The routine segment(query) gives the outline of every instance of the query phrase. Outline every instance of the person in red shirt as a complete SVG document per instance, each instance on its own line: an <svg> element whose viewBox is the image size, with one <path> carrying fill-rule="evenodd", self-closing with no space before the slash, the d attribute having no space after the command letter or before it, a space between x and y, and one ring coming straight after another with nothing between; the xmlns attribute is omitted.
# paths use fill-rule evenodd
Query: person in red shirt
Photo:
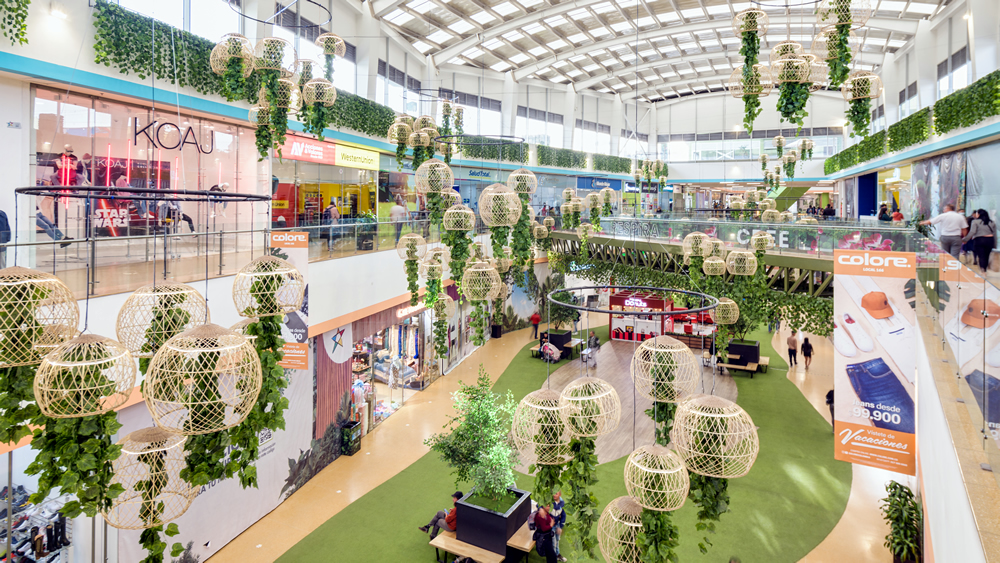
<svg viewBox="0 0 1000 563"><path fill-rule="evenodd" d="M457 528L457 524L456 503L464 496L461 491L457 491L452 495L453 505L447 512L443 510L437 512L436 514L426 526L419 527L419 530L426 533L431 529L431 539L435 538L442 528L454 532Z"/></svg>
<svg viewBox="0 0 1000 563"><path fill-rule="evenodd" d="M530 320L533 326L533 334L532 338L534 339L538 338L538 329L541 318L537 311L531 315Z"/></svg>
<svg viewBox="0 0 1000 563"><path fill-rule="evenodd" d="M555 534L553 528L556 523L554 518L549 514L547 506L539 505L535 514L534 521L535 530L533 535L538 553L546 558L546 563L555 563L560 560L555 547Z"/></svg>

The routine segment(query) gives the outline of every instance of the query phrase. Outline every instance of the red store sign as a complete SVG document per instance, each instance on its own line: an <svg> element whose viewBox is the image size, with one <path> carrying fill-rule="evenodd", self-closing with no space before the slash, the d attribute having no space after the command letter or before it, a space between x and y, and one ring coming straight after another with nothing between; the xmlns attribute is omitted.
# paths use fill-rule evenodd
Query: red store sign
<svg viewBox="0 0 1000 563"><path fill-rule="evenodd" d="M332 143L322 142L315 140L301 137L287 136L281 151L282 158L286 159L333 165L336 164L336 145Z"/></svg>

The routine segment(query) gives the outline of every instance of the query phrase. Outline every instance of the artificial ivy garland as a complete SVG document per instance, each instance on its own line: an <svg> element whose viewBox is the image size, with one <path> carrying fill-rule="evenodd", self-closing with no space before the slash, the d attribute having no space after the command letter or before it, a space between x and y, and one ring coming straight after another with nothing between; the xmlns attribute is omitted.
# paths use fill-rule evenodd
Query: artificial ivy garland
<svg viewBox="0 0 1000 563"><path fill-rule="evenodd" d="M475 330L472 336L472 341L474 345L481 346L485 344L485 334L486 326L489 321L489 314L487 310L487 305L486 301L475 301L473 311L471 315L471 321L472 325Z"/></svg>
<svg viewBox="0 0 1000 563"><path fill-rule="evenodd" d="M868 137L871 119L871 100L867 97L850 100L847 118L852 127L850 134L851 137L859 136L862 137Z"/></svg>
<svg viewBox="0 0 1000 563"><path fill-rule="evenodd" d="M442 243L449 247L450 251L450 258L449 267L458 292L462 294L462 278L464 274L470 254L470 250L471 240L466 231L451 231L447 230L442 233Z"/></svg>
<svg viewBox="0 0 1000 563"><path fill-rule="evenodd" d="M752 83L757 76L753 66L759 64L759 55L760 43L758 34L756 30L756 13L748 13L745 22L745 27L751 28L751 30L742 31L740 55L744 56L744 65L742 71L742 79L744 90L743 100L745 105L743 122L745 129L748 134L752 133L754 121L760 114L762 110L759 95L745 95L747 85Z"/></svg>
<svg viewBox="0 0 1000 563"><path fill-rule="evenodd" d="M598 463L595 440L588 437L576 437L569 443L573 461L567 464L561 475L562 480L568 490L568 498L565 508L573 517L569 519L565 529L571 539L577 555L585 554L592 559L596 559L595 549L598 543L592 529L599 517L597 510L597 499L592 490L598 481L596 476Z"/></svg>
<svg viewBox="0 0 1000 563"><path fill-rule="evenodd" d="M851 0L833 0L833 7L827 14L835 12L837 19L832 35L828 36L827 43L828 51L831 58L827 61L829 70L828 75L831 88L839 88L849 77L852 58L849 42L852 24L851 17Z"/></svg>
<svg viewBox="0 0 1000 563"><path fill-rule="evenodd" d="M31 0L3 0L0 3L0 13L2 13L2 18L0 18L0 29L5 37L11 41L12 45L17 44L23 45L28 43L26 25L26 21Z"/></svg>
<svg viewBox="0 0 1000 563"><path fill-rule="evenodd" d="M800 132L804 124L804 118L809 115L806 109L810 94L810 83L804 82L783 82L779 86L778 110L782 117L782 121L786 121L797 124Z"/></svg>
<svg viewBox="0 0 1000 563"><path fill-rule="evenodd" d="M517 222L513 228L511 236L511 248L513 252L513 263L512 267L515 272L519 272L530 263L531 257L531 247L532 241L531 224L528 217L530 213L530 195L525 193L517 193L521 202L522 210ZM523 276L514 275L514 281L519 287L524 288L524 281Z"/></svg>
<svg viewBox="0 0 1000 563"><path fill-rule="evenodd" d="M221 94L227 101L231 102L246 99L248 95L248 86L246 78L244 76L246 61L240 57L230 57L226 64L226 69L221 78Z"/></svg>

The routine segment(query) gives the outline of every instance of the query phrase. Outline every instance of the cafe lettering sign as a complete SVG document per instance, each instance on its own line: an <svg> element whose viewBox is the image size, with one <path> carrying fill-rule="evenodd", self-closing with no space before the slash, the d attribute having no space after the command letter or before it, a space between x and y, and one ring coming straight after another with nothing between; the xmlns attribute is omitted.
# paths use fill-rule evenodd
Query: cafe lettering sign
<svg viewBox="0 0 1000 563"><path fill-rule="evenodd" d="M144 137L154 148L169 150L182 149L187 145L193 145L200 154L211 154L214 150L214 130L208 129L208 143L207 148L198 138L193 126L182 128L175 123L168 122L154 121L142 127L138 117L135 117L133 125L133 146L139 146L140 139Z"/></svg>

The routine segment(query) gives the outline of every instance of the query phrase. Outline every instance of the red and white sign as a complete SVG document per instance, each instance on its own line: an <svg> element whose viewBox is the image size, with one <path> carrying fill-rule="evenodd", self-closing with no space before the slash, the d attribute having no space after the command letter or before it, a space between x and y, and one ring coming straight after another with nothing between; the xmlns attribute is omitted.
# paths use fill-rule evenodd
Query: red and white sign
<svg viewBox="0 0 1000 563"><path fill-rule="evenodd" d="M333 165L336 163L336 145L332 143L324 142L302 137L298 137L289 135L282 147L281 153L282 158L286 159Z"/></svg>

